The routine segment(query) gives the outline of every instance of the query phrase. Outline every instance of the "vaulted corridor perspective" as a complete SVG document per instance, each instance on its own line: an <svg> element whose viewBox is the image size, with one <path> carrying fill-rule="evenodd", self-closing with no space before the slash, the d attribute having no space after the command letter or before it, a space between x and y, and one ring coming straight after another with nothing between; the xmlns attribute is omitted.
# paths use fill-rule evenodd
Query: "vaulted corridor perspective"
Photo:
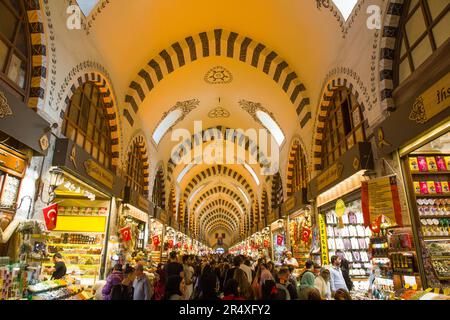
<svg viewBox="0 0 450 320"><path fill-rule="evenodd" d="M266 267L272 272L274 284L288 277L295 284L288 288L290 299L308 300L315 295L304 290L316 287L320 299L339 299L340 295L357 300L415 300L450 299L450 2L446 0L229 0L220 2L204 0L67 0L0 0L0 300L114 300L112 287L128 280L134 300L168 300L167 287L184 287L170 292L184 300L207 296L205 288L191 280L202 278L205 264L217 272L217 297L227 297L233 289L227 270L240 263L254 292L246 295L238 278L240 295L247 300L279 299L264 293L263 282L258 282ZM177 261L185 266L178 281L167 274L179 274ZM149 289L139 280L149 278Z"/></svg>

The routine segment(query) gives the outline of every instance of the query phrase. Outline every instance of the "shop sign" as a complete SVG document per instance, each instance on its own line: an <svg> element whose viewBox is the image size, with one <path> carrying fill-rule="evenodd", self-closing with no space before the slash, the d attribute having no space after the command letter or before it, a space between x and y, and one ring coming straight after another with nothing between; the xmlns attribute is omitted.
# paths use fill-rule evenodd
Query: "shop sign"
<svg viewBox="0 0 450 320"><path fill-rule="evenodd" d="M138 207L143 209L144 208L148 209L150 205L150 201L146 198L140 195L138 195Z"/></svg>
<svg viewBox="0 0 450 320"><path fill-rule="evenodd" d="M26 157L17 153L5 146L0 144L0 169L8 173L16 176L23 177L25 173L26 165Z"/></svg>
<svg viewBox="0 0 450 320"><path fill-rule="evenodd" d="M450 106L450 73L446 73L448 74L442 78L432 86L420 95L415 101L410 111L409 120L414 121L419 124L425 123L432 118Z"/></svg>
<svg viewBox="0 0 450 320"><path fill-rule="evenodd" d="M95 162L90 159L86 161L85 160L84 164L86 171L87 174L92 178L96 180L111 189L113 188L114 180L114 175L110 172L105 169Z"/></svg>
<svg viewBox="0 0 450 320"><path fill-rule="evenodd" d="M168 216L166 211L158 208L155 210L158 210L160 213L160 219L163 224L167 224Z"/></svg>
<svg viewBox="0 0 450 320"><path fill-rule="evenodd" d="M404 225L402 222L401 209L396 176L389 176L375 179L362 183L362 207L365 226L369 226L372 222L382 215L392 222L400 226Z"/></svg>
<svg viewBox="0 0 450 320"><path fill-rule="evenodd" d="M336 202L335 211L336 215L339 219L340 218L345 214L346 206L345 202L341 199L340 199Z"/></svg>
<svg viewBox="0 0 450 320"><path fill-rule="evenodd" d="M328 248L327 237L326 225L325 221L325 217L322 213L319 216L319 221L320 241L321 251L322 265L326 265L329 264Z"/></svg>
<svg viewBox="0 0 450 320"><path fill-rule="evenodd" d="M337 181L341 177L344 167L342 163L338 162L334 164L321 174L318 176L317 181L317 188L318 190L322 190L333 183Z"/></svg>

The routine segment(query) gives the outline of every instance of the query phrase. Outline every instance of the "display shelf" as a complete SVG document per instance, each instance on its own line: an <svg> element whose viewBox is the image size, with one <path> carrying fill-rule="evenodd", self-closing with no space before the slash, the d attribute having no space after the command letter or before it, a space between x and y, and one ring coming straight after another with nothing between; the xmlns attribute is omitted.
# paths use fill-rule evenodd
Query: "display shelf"
<svg viewBox="0 0 450 320"><path fill-rule="evenodd" d="M420 220L421 219L430 218L432 219L437 218L439 219L440 218L450 218L450 214L446 214L448 215L419 215Z"/></svg>
<svg viewBox="0 0 450 320"><path fill-rule="evenodd" d="M435 198L450 197L450 193L446 193L444 194L415 194L416 197L421 198Z"/></svg>
<svg viewBox="0 0 450 320"><path fill-rule="evenodd" d="M440 260L450 260L450 256L431 256L431 259Z"/></svg>
<svg viewBox="0 0 450 320"><path fill-rule="evenodd" d="M100 264L91 265L83 264L66 264L66 266L67 268L72 266L79 267L94 268L92 267L99 268L100 266ZM51 263L44 263L41 265L46 266L53 266L53 264Z"/></svg>
<svg viewBox="0 0 450 320"><path fill-rule="evenodd" d="M414 175L430 175L441 174L445 174L449 175L450 173L450 171L421 171L423 172L417 171L411 171L411 174Z"/></svg>
<svg viewBox="0 0 450 320"><path fill-rule="evenodd" d="M98 248L103 248L103 245L89 244L65 244L61 243L61 244L50 243L46 243L47 246L51 246L68 247L85 247L87 246L93 248L91 247Z"/></svg>
<svg viewBox="0 0 450 320"><path fill-rule="evenodd" d="M441 240L442 241L450 241L450 236L423 236L424 240L429 241L433 241L431 240L437 241Z"/></svg>

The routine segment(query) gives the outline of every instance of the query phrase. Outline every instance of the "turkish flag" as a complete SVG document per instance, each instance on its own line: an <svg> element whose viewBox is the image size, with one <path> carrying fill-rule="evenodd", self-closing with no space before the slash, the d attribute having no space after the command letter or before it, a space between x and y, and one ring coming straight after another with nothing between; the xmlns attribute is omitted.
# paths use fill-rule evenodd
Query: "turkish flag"
<svg viewBox="0 0 450 320"><path fill-rule="evenodd" d="M269 247L269 241L268 240L264 240L264 246L265 248Z"/></svg>
<svg viewBox="0 0 450 320"><path fill-rule="evenodd" d="M302 241L304 242L308 242L310 238L311 233L311 229L310 229L306 227L304 227L302 233Z"/></svg>
<svg viewBox="0 0 450 320"><path fill-rule="evenodd" d="M168 240L168 246L170 249L173 248L174 244L174 241L172 240Z"/></svg>
<svg viewBox="0 0 450 320"><path fill-rule="evenodd" d="M119 231L122 237L122 241L127 242L131 240L131 228L129 226L121 229Z"/></svg>
<svg viewBox="0 0 450 320"><path fill-rule="evenodd" d="M177 245L178 248L181 248L182 245L181 242L178 242Z"/></svg>
<svg viewBox="0 0 450 320"><path fill-rule="evenodd" d="M278 235L277 238L277 245L280 246L283 244L284 237L282 235Z"/></svg>
<svg viewBox="0 0 450 320"><path fill-rule="evenodd" d="M47 229L50 231L56 229L58 210L58 204L54 204L44 209L43 208L43 213Z"/></svg>
<svg viewBox="0 0 450 320"><path fill-rule="evenodd" d="M159 245L160 241L159 237L160 236L157 235L153 236L152 241L153 239L153 245L156 247Z"/></svg>

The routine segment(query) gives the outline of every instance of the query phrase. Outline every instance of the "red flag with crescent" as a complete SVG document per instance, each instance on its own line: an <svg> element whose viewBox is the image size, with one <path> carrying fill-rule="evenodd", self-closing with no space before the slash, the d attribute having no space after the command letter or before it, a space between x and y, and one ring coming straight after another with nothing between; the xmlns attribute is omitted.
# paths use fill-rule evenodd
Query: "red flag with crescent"
<svg viewBox="0 0 450 320"><path fill-rule="evenodd" d="M131 240L132 239L131 234L131 228L128 226L119 230L120 233L122 238L122 241L127 242Z"/></svg>
<svg viewBox="0 0 450 320"><path fill-rule="evenodd" d="M58 210L58 204L54 204L44 209L43 208L43 213L47 229L50 231L56 229Z"/></svg>
<svg viewBox="0 0 450 320"><path fill-rule="evenodd" d="M311 233L311 229L310 229L306 227L304 227L302 231L302 241L307 243L309 241Z"/></svg>
<svg viewBox="0 0 450 320"><path fill-rule="evenodd" d="M160 240L158 235L154 235L156 236L153 236L152 241L153 239L153 244L156 248L160 243Z"/></svg>
<svg viewBox="0 0 450 320"><path fill-rule="evenodd" d="M269 242L266 238L266 240L264 240L264 247L267 248L269 247Z"/></svg>

